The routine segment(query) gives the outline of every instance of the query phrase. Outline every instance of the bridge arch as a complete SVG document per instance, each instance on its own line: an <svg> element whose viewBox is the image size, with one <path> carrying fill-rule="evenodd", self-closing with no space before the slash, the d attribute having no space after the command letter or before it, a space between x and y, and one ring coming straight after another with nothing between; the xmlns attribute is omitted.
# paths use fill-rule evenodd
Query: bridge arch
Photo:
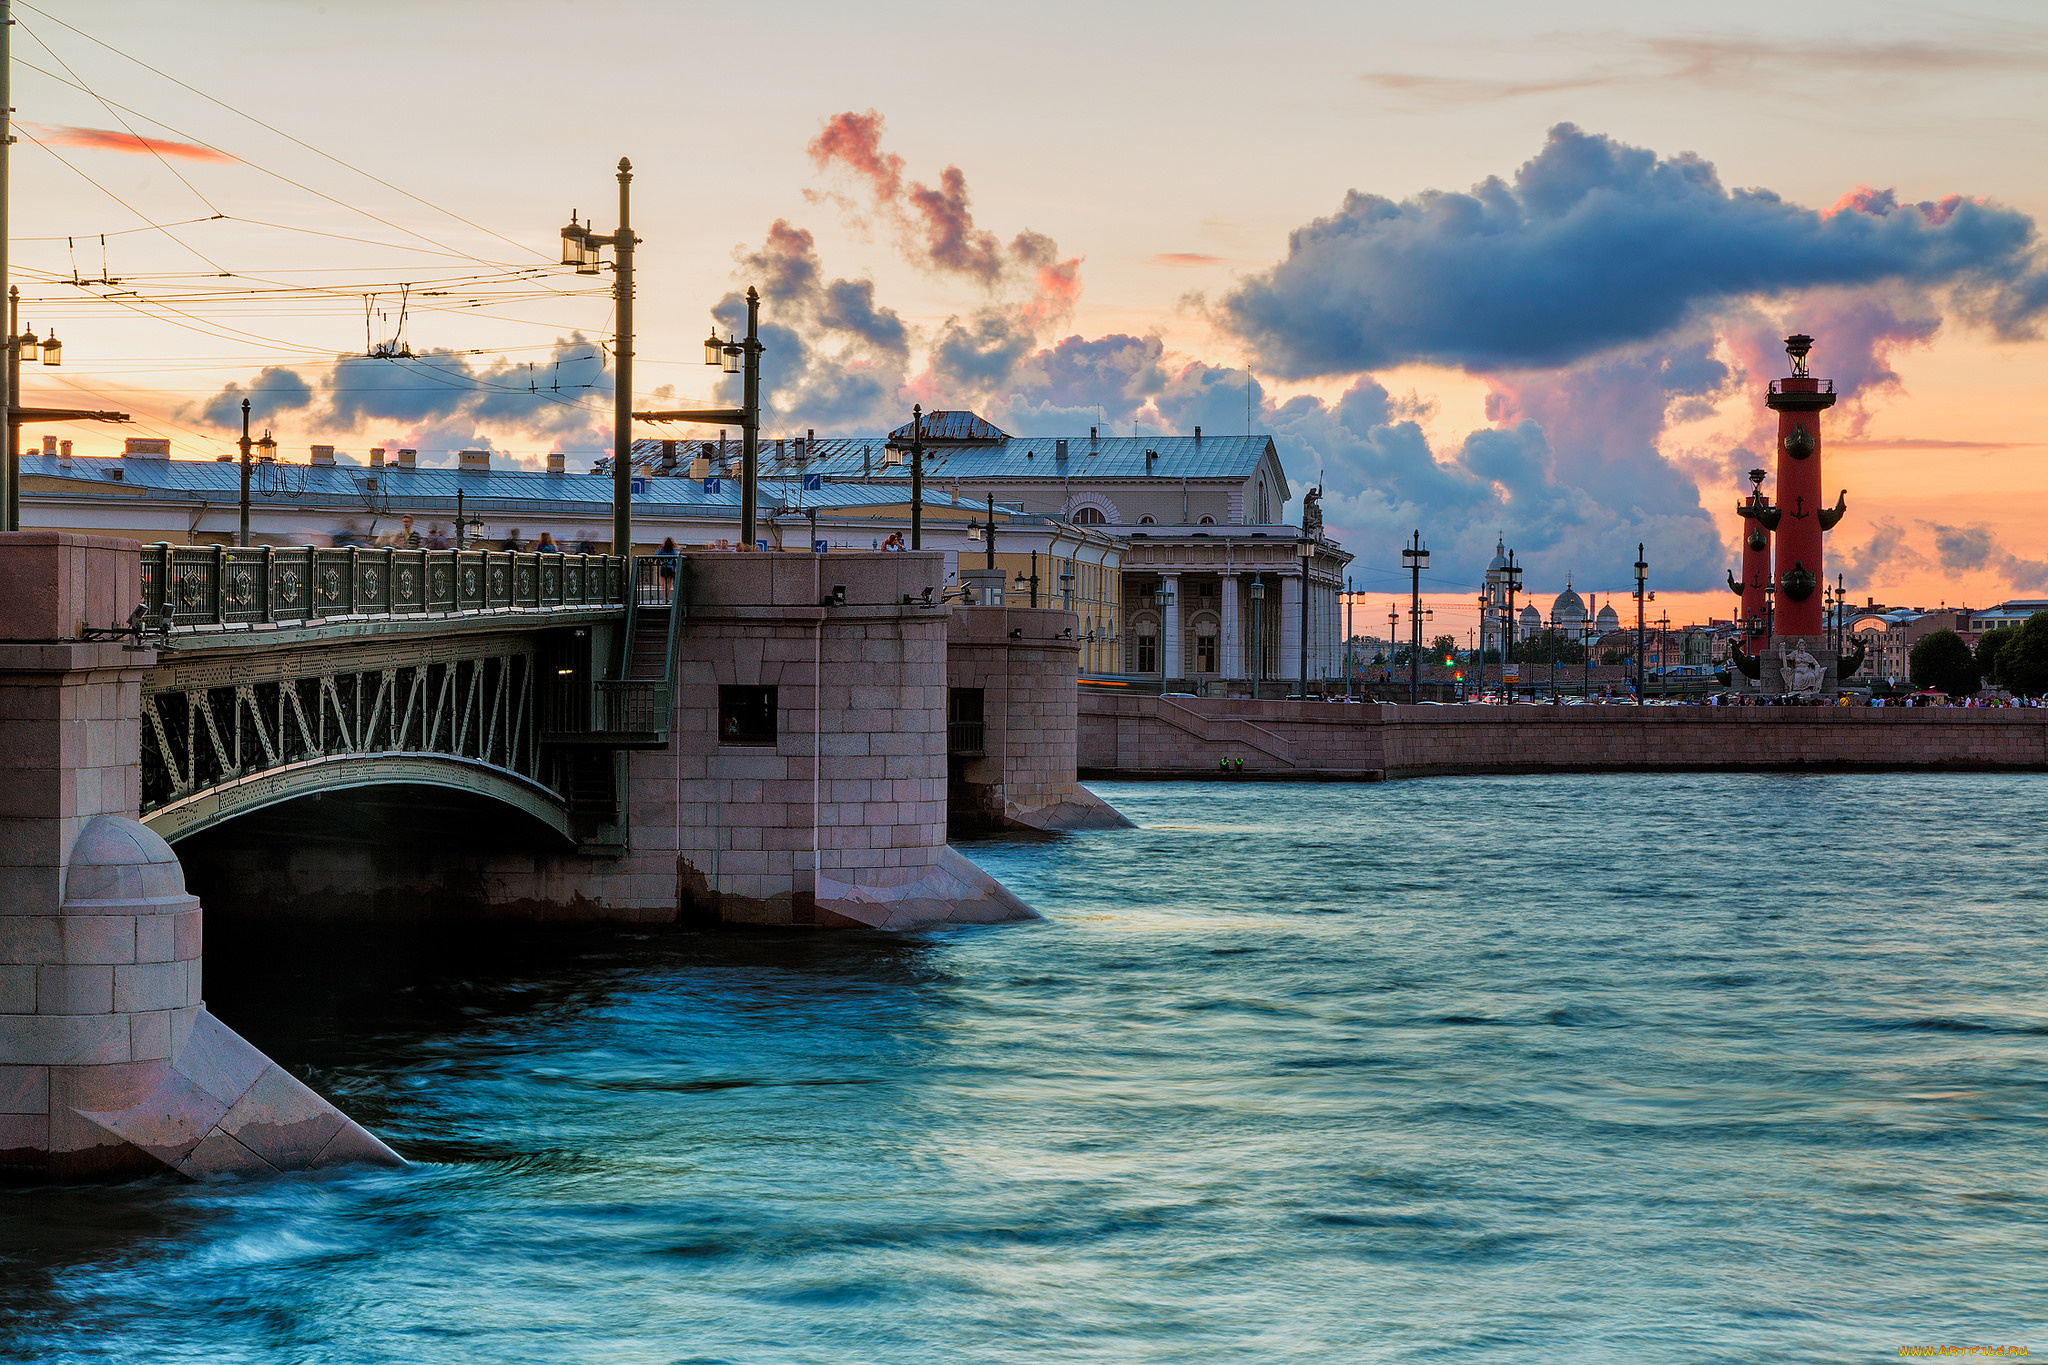
<svg viewBox="0 0 2048 1365"><path fill-rule="evenodd" d="M576 842L567 806L558 795L534 779L476 758L429 751L381 751L370 753L345 753L308 758L223 781L159 805L146 814L142 823L171 844L240 816L304 797L382 786L439 788L498 802L520 811L556 833L568 847Z"/></svg>

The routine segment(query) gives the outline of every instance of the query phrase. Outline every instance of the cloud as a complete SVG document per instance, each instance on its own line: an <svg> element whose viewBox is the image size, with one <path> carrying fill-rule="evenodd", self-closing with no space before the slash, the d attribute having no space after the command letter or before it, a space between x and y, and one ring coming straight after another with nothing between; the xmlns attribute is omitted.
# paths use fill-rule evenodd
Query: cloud
<svg viewBox="0 0 2048 1365"><path fill-rule="evenodd" d="M491 448L508 433L552 445L608 449L611 442L609 410L611 375L598 348L579 333L557 341L549 357L533 363L500 358L480 366L462 353L438 349L407 358L339 357L326 368L266 368L246 387L232 383L199 407L195 419L213 427L239 431L239 402L248 395L257 414L298 411L300 425L329 437L360 431L397 431L385 443L422 449Z"/></svg>
<svg viewBox="0 0 2048 1365"><path fill-rule="evenodd" d="M912 336L897 312L877 303L872 280L827 279L810 232L778 218L758 249L737 253L742 275L755 282L762 295L762 370L765 405L779 422L808 426L878 426L906 381ZM745 330L744 296L734 291L712 310L720 326L736 333ZM738 401L737 380L726 381L727 397Z"/></svg>
<svg viewBox="0 0 2048 1365"><path fill-rule="evenodd" d="M120 131L84 127L35 125L34 138L45 144L169 157L199 161L227 162L236 159L211 147L166 139L148 138Z"/></svg>
<svg viewBox="0 0 2048 1365"><path fill-rule="evenodd" d="M1242 284L1223 303L1223 321L1254 346L1261 363L1286 378L1339 376L1416 361L1484 370L1564 366L1615 347L1651 341L1727 306L1792 290L1889 285L1943 290L1958 309L2009 336L2025 335L2048 303L2048 273L2037 267L2035 224L2018 211L1967 200L1901 206L1876 194L1824 213L1787 203L1767 190L1725 190L1711 164L1689 153L1668 158L1560 123L1510 183L1493 176L1466 193L1430 191L1403 201L1350 191L1338 212L1294 231L1285 260Z"/></svg>
<svg viewBox="0 0 2048 1365"><path fill-rule="evenodd" d="M1715 524L1700 505L1697 487L1656 452L1667 405L1684 395L1716 389L1726 372L1696 345L1669 352L1641 353L1594 371L1498 382L1493 426L1470 433L1452 450L1435 450L1416 420L1411 400L1397 400L1376 379L1360 378L1334 403L1302 395L1277 404L1252 380L1250 429L1272 433L1296 499L1322 479L1324 514L1331 533L1360 556L1355 571L1369 589L1394 570L1387 548L1419 529L1434 552L1432 573L1439 587L1476 590L1498 535L1517 547L1533 587L1553 593L1571 576L1580 588L1604 591L1629 585L1638 541L1652 546L1653 576L1661 586L1699 591L1718 582L1727 557ZM1139 418L1140 429L1186 431L1199 422L1212 432L1243 432L1247 427L1247 374L1197 363L1183 367ZM1595 404L1616 402L1610 431Z"/></svg>
<svg viewBox="0 0 2048 1365"><path fill-rule="evenodd" d="M2016 44L1991 47L1925 42L1859 43L1849 39L1812 43L1671 38L1646 40L1630 46L1621 60L1547 78L1495 78L1387 71L1361 73L1359 81L1409 109L1437 112L1473 108L1508 100L1618 87L1667 86L1675 82L1704 86L1722 94L1735 88L1804 102L1832 98L1844 81L1892 86L1911 81L1945 85L1959 75L2025 74L2048 69L2048 52L2035 45Z"/></svg>
<svg viewBox="0 0 2048 1365"><path fill-rule="evenodd" d="M975 224L966 177L957 165L946 165L933 185L905 178L902 157L881 151L884 118L871 108L864 113L846 112L829 117L806 149L819 171L843 170L867 189L872 207L897 229L900 248L907 259L938 274L966 277L991 290L1027 283L1036 294L1022 306L1026 325L1037 330L1069 314L1080 293L1080 257L1061 259L1056 242L1046 235L1025 228L1005 244L996 233Z"/></svg>
<svg viewBox="0 0 2048 1365"><path fill-rule="evenodd" d="M1201 268L1222 263L1222 258L1211 255L1196 253L1162 253L1154 255L1151 259L1153 263L1174 268Z"/></svg>
<svg viewBox="0 0 2048 1365"><path fill-rule="evenodd" d="M1977 572L1990 573L2004 580L2017 592L2038 591L2048 586L2048 561L2026 559L2006 549L1989 527L1981 524L1961 527L1930 522L1924 523L1933 534L1937 564L1950 573Z"/></svg>
<svg viewBox="0 0 2048 1365"><path fill-rule="evenodd" d="M239 433L240 405L246 398L251 404L253 421L260 423L276 412L303 408L311 403L313 395L312 385L295 371L281 367L270 367L261 371L245 388L232 382L204 405L199 414L199 420L209 426L232 429Z"/></svg>
<svg viewBox="0 0 2048 1365"><path fill-rule="evenodd" d="M1909 545L1906 530L1892 519L1879 519L1870 537L1860 548L1852 550L1830 544L1829 552L1846 581L1858 584L1869 596L1873 586L1900 572L1924 566L1925 559Z"/></svg>

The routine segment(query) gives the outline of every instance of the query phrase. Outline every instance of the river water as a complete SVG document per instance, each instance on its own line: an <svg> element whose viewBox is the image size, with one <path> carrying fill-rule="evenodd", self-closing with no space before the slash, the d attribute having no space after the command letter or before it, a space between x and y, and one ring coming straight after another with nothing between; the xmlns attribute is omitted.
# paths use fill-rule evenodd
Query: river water
<svg viewBox="0 0 2048 1365"><path fill-rule="evenodd" d="M1141 828L967 849L1048 917L1044 923L920 936L588 933L431 938L353 930L290 940L220 927L208 942L209 996L219 1014L417 1161L408 1171L0 1192L0 1357L40 1361L549 1362L1832 1361L1896 1356L1901 1345L2048 1345L2048 782L2039 777L1634 775L1440 779L1375 786L1101 785Z"/></svg>

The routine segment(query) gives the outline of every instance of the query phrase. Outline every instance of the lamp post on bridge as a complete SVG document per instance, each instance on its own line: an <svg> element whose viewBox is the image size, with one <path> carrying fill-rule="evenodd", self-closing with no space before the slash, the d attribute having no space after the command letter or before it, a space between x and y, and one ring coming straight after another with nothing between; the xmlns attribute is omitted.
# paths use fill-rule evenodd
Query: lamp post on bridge
<svg viewBox="0 0 2048 1365"><path fill-rule="evenodd" d="M1420 573L1429 563L1429 551L1422 545L1418 528L1413 534L1412 545L1402 550L1404 565L1411 573L1411 672L1410 700L1413 705L1419 700L1420 650L1420 638L1422 615L1419 593Z"/></svg>
<svg viewBox="0 0 2048 1365"><path fill-rule="evenodd" d="M562 230L562 264L574 266L578 274L595 275L601 272L601 247L610 246L614 250L615 374L613 453L613 554L631 554L631 418L633 339L633 250L639 241L630 228L631 162L622 156L617 167L619 201L617 230L607 237L593 233L572 214L572 222Z"/></svg>
<svg viewBox="0 0 2048 1365"><path fill-rule="evenodd" d="M246 398L241 403L242 433L239 439L239 529L237 545L246 549L250 543L251 497L251 460L252 448L260 448L263 452L262 460L269 461L275 459L276 443L267 430L262 440L253 442L250 436L250 400Z"/></svg>
<svg viewBox="0 0 2048 1365"><path fill-rule="evenodd" d="M760 296L750 285L745 296L747 307L747 329L744 339L719 338L715 327L704 342L705 364L742 377L742 405L737 408L662 410L633 413L635 420L659 422L685 422L724 426L739 425L742 435L740 546L748 550L757 549L760 356L765 349L758 336ZM721 431L721 462L725 458Z"/></svg>
<svg viewBox="0 0 2048 1365"><path fill-rule="evenodd" d="M102 410L31 408L20 405L20 367L24 357L33 363L39 356L45 367L61 366L62 344L54 334L39 339L33 331L22 332L19 316L19 288L10 286L5 373L5 450L0 455L0 530L20 531L19 474L20 428L27 422L88 420L92 421L129 422L129 414ZM0 236L4 236L6 218L5 145L4 131L6 111L0 109ZM0 21L0 70L4 70L7 59L5 43L6 22ZM5 246L0 244L0 276L5 272ZM5 105L5 78L0 76L0 105Z"/></svg>

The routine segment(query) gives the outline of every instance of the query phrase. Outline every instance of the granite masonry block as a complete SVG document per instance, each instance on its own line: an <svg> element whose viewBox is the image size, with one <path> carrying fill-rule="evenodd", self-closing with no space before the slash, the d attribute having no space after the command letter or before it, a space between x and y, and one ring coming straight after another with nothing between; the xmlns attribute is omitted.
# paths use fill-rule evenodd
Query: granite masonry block
<svg viewBox="0 0 2048 1365"><path fill-rule="evenodd" d="M64 917L62 928L62 962L73 965L121 964L134 962L135 934L135 919L133 915L72 913Z"/></svg>
<svg viewBox="0 0 2048 1365"><path fill-rule="evenodd" d="M0 1066L0 1114L43 1114L48 1112L50 1094L50 1072L48 1066ZM0 1149L7 1145L0 1141Z"/></svg>
<svg viewBox="0 0 2048 1365"><path fill-rule="evenodd" d="M31 969L36 973L35 1012L47 1015L72 1015L103 1014L115 1009L115 967L102 965L92 966L48 965Z"/></svg>
<svg viewBox="0 0 2048 1365"><path fill-rule="evenodd" d="M0 1065L88 1066L125 1062L130 1059L130 1031L127 1017L115 1014L73 1015L38 1015L13 1016L6 1029L0 1029Z"/></svg>

